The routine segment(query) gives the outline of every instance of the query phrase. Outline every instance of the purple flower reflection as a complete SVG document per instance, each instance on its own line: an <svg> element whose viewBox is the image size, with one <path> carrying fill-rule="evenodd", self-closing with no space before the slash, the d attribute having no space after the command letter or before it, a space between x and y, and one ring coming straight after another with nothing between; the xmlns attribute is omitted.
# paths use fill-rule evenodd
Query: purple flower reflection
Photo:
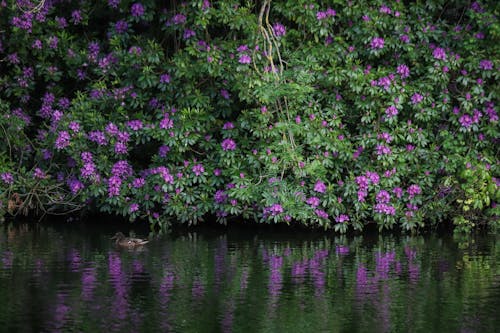
<svg viewBox="0 0 500 333"><path fill-rule="evenodd" d="M340 245L336 246L336 254L339 255L344 256L349 254L349 247L347 246Z"/></svg>
<svg viewBox="0 0 500 333"><path fill-rule="evenodd" d="M120 330L122 322L126 318L129 311L130 305L127 300L128 291L127 286L127 280L125 274L122 269L121 264L121 260L119 256L115 253L110 253L108 259L110 281L115 290L115 298L112 302L112 309L111 314L116 319L112 321L114 322L113 329Z"/></svg>
<svg viewBox="0 0 500 333"><path fill-rule="evenodd" d="M53 328L52 332L53 331L57 332L62 330L65 326L67 321L68 314L71 310L71 308L65 304L65 301L66 295L59 293L58 293L55 307L54 312L53 322L51 323Z"/></svg>
<svg viewBox="0 0 500 333"><path fill-rule="evenodd" d="M376 256L376 268L377 278L381 279L382 280L387 280L389 277L389 273L391 264L395 262L395 253L396 252L392 251L391 252L383 253L377 253Z"/></svg>
<svg viewBox="0 0 500 333"><path fill-rule="evenodd" d="M205 288L200 278L199 277L195 277L191 290L193 300L194 299L199 300L204 296L205 292Z"/></svg>
<svg viewBox="0 0 500 333"><path fill-rule="evenodd" d="M227 243L226 239L220 239L218 242L217 247L215 251L215 286L216 290L219 290L223 279L226 272L226 265Z"/></svg>
<svg viewBox="0 0 500 333"><path fill-rule="evenodd" d="M168 268L166 268L164 277L161 282L159 290L160 298L160 304L161 308L160 312L161 324L160 322L161 328L161 332L168 332L172 330L170 323L168 322L169 316L169 305L171 293L174 287L174 283L175 277L174 273Z"/></svg>
<svg viewBox="0 0 500 333"><path fill-rule="evenodd" d="M283 264L283 257L276 255L271 255L269 259L270 274L269 279L268 289L272 299L276 299L280 295L282 286L282 277L281 268Z"/></svg>
<svg viewBox="0 0 500 333"><path fill-rule="evenodd" d="M76 249L72 249L69 254L70 268L72 272L75 272L79 271L81 263L81 258L80 254Z"/></svg>
<svg viewBox="0 0 500 333"><path fill-rule="evenodd" d="M11 269L13 264L13 259L14 257L12 252L10 251L6 251L3 253L2 260L3 268L6 269Z"/></svg>
<svg viewBox="0 0 500 333"><path fill-rule="evenodd" d="M295 283L302 283L304 280L305 275L307 271L308 264L308 260L303 260L299 262L294 262L292 265L291 271L292 281Z"/></svg>
<svg viewBox="0 0 500 333"><path fill-rule="evenodd" d="M88 267L90 268L85 268L83 271L81 280L82 284L82 292L81 296L84 301L88 301L92 300L95 287L97 279L96 274L96 268L94 267Z"/></svg>

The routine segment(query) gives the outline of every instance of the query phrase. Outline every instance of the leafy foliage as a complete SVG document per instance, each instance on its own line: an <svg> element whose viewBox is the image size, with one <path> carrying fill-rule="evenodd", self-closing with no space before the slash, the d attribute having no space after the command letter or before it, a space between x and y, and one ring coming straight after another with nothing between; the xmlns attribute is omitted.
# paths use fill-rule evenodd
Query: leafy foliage
<svg viewBox="0 0 500 333"><path fill-rule="evenodd" d="M0 210L12 214L37 210L51 213L86 208L149 220L154 225L175 222L197 223L214 214L221 223L240 216L266 223L298 223L344 231L361 229L373 221L382 229L397 226L410 230L452 219L460 232L482 224L498 227L499 139L497 101L499 75L497 10L492 2L446 6L442 0L424 4L388 3L377 1L337 2L329 8L320 2L263 1L259 3L232 1L171 3L110 0L106 2L71 1L62 3L42 2L38 5L25 1L2 3L0 29L1 109L0 127L8 143L0 149Z"/></svg>

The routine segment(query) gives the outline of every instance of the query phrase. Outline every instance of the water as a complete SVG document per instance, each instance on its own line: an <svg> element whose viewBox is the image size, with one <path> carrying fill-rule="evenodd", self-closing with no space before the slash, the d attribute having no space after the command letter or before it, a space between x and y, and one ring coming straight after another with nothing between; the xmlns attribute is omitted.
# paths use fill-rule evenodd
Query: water
<svg viewBox="0 0 500 333"><path fill-rule="evenodd" d="M0 332L7 332L500 332L500 294L499 235L474 236L459 243L450 237L426 236L398 236L345 237L299 232L257 231L253 229L199 230L155 238L144 248L132 251L115 248L109 238L119 229L109 226L104 227L80 225L27 225L6 226L0 232Z"/></svg>

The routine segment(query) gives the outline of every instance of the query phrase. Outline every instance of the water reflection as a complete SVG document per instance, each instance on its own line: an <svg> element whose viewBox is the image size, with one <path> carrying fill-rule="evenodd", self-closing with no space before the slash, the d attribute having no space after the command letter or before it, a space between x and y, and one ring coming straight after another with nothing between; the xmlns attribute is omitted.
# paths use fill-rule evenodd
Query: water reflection
<svg viewBox="0 0 500 333"><path fill-rule="evenodd" d="M35 229L23 226L4 230L0 237L0 307L0 326L7 331L106 331L117 332L160 331L204 332L273 331L300 332L333 331L381 331L493 332L500 324L496 314L500 301L499 255L498 236L492 235L471 241L465 246L447 238L428 237L403 238L381 237L376 240L357 238L326 238L286 237L286 241L260 237L247 238L232 234L211 236L203 233L192 233L187 237L171 237L151 241L145 251L117 251L109 241L106 233L83 235L72 229L57 230L48 226ZM31 304L30 309L14 304Z"/></svg>

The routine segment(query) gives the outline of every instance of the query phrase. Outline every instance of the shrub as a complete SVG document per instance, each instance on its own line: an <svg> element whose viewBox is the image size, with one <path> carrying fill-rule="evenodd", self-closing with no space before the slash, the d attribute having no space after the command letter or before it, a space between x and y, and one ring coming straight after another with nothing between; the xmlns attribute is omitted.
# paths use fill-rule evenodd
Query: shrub
<svg viewBox="0 0 500 333"><path fill-rule="evenodd" d="M319 2L264 1L259 5L236 1L191 1L166 5L153 1L136 2L111 0L104 2L77 1L32 3L25 1L2 3L0 49L2 130L8 143L0 148L1 210L12 215L32 211L60 213L86 208L123 215L131 219L146 218L154 225L175 222L197 223L212 215L225 224L231 217L242 217L266 223L298 223L343 231L360 229L374 221L381 229L396 226L410 230L452 219L459 230L467 231L478 224L498 225L498 119L496 94L499 76L498 44L499 28L493 3L458 1L452 9L442 1L420 4L374 1L348 2L329 7Z"/></svg>

